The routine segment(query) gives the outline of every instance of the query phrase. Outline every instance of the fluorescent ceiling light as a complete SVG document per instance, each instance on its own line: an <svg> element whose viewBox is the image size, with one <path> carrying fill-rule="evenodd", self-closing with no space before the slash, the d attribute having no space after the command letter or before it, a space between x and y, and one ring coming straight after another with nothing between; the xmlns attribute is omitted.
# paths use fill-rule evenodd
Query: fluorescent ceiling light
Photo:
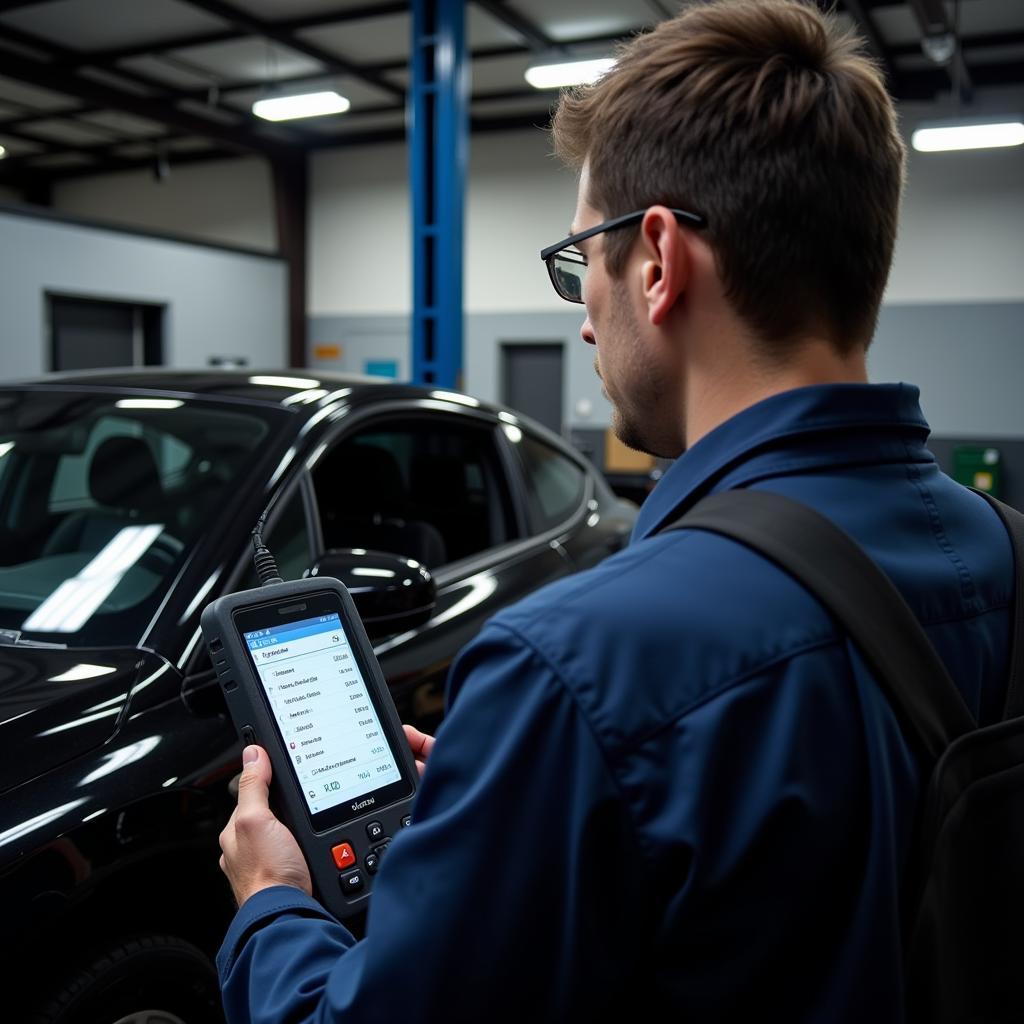
<svg viewBox="0 0 1024 1024"><path fill-rule="evenodd" d="M255 101L251 111L257 116L270 121L278 121L342 113L346 112L350 107L350 101L333 90L312 93L268 98Z"/></svg>
<svg viewBox="0 0 1024 1024"><path fill-rule="evenodd" d="M938 152L1015 146L1024 144L1024 123L1016 121L1002 123L949 125L917 129L912 136L912 145L915 150L923 152Z"/></svg>
<svg viewBox="0 0 1024 1024"><path fill-rule="evenodd" d="M0 459L14 449L15 445L15 442L0 442Z"/></svg>
<svg viewBox="0 0 1024 1024"><path fill-rule="evenodd" d="M535 88L546 89L583 84L590 84L613 67L616 62L613 58L602 58L600 59L532 66L525 73L526 81Z"/></svg>
<svg viewBox="0 0 1024 1024"><path fill-rule="evenodd" d="M173 409L181 407L184 403L182 400L160 399L123 399L117 401L115 404L117 408L126 409Z"/></svg>

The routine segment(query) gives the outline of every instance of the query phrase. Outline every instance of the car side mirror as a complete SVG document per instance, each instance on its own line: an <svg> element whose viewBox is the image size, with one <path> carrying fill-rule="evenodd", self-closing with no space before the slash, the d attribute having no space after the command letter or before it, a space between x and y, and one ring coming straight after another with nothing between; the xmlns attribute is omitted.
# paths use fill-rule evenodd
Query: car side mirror
<svg viewBox="0 0 1024 1024"><path fill-rule="evenodd" d="M340 580L350 592L368 635L373 639L412 629L426 622L432 615L436 601L436 585L430 572L416 561L390 553L357 549L333 549L324 553L306 573L307 577L327 576Z"/></svg>

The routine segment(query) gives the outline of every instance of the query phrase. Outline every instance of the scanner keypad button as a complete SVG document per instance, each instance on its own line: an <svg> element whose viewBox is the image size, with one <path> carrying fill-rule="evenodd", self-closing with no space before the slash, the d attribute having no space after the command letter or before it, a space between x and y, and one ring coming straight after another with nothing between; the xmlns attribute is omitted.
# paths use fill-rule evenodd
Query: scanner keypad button
<svg viewBox="0 0 1024 1024"><path fill-rule="evenodd" d="M351 867L355 864L357 859L351 844L344 842L334 846L331 851L334 862L336 866L339 870L344 870Z"/></svg>
<svg viewBox="0 0 1024 1024"><path fill-rule="evenodd" d="M372 853L367 854L364 860L365 868L368 874L373 875L376 873L379 868L380 860L376 853L370 852Z"/></svg>
<svg viewBox="0 0 1024 1024"><path fill-rule="evenodd" d="M364 881L363 872L359 869L343 873L339 877L339 883L342 890L345 895L354 895L360 892L364 887Z"/></svg>
<svg viewBox="0 0 1024 1024"><path fill-rule="evenodd" d="M366 829L367 835L371 842L375 842L381 839L384 834L384 830L382 824L378 821L372 821L367 824Z"/></svg>

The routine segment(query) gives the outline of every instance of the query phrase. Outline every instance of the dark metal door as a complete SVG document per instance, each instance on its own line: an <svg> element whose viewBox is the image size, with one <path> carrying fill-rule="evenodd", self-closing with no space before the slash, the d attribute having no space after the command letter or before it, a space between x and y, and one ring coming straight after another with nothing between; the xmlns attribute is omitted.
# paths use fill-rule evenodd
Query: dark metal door
<svg viewBox="0 0 1024 1024"><path fill-rule="evenodd" d="M161 337L162 309L157 307L65 296L49 295L51 337L51 369L57 371L161 364L162 360L162 341Z"/></svg>
<svg viewBox="0 0 1024 1024"><path fill-rule="evenodd" d="M503 343L502 348L502 400L506 405L543 424L556 433L561 434L563 422L563 345L559 343L543 343L533 344Z"/></svg>

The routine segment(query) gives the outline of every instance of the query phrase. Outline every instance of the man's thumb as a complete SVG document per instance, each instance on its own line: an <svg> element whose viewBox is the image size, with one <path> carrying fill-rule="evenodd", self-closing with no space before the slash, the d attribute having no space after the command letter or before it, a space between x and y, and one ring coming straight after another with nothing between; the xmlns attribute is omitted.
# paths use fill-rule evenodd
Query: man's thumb
<svg viewBox="0 0 1024 1024"><path fill-rule="evenodd" d="M239 806L246 804L252 805L258 803L267 804L269 784L271 779L271 771L269 757L263 749L256 745L248 745L243 752L243 769L239 782Z"/></svg>

